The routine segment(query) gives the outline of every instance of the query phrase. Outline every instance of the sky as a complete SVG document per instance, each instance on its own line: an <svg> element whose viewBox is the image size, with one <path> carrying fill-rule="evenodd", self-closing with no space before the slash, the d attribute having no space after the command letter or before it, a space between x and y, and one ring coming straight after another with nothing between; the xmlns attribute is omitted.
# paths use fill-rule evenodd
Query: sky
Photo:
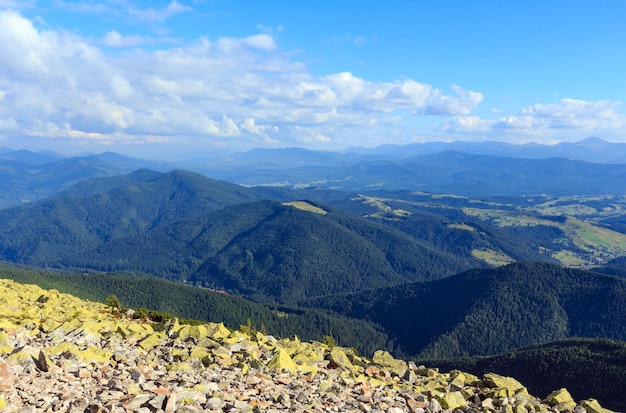
<svg viewBox="0 0 626 413"><path fill-rule="evenodd" d="M434 141L492 141L552 144L564 141L577 141L593 136L612 142L626 142L626 23L626 0L427 1L423 0L339 0L335 1L275 0L72 1L0 0L0 147L49 150L65 154L112 151L143 157L174 157L186 154L288 147L328 150Z"/></svg>

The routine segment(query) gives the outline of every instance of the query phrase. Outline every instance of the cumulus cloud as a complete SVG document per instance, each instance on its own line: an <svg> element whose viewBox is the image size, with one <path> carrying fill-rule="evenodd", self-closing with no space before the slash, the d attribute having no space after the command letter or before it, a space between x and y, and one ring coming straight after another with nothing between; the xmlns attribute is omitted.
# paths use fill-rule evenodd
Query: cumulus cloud
<svg viewBox="0 0 626 413"><path fill-rule="evenodd" d="M597 133L602 131L609 132L614 132L622 130L626 127L626 117L616 111L621 102L604 100L594 101L588 101L573 99L563 99L558 102L544 104L538 103L520 110L518 115L501 117L497 119L485 119L475 116L454 117L443 122L438 129L443 132L452 134L473 135L484 137L500 137L505 136L514 137L518 140L527 140L537 137L544 137L548 138L558 136L563 139L568 132L573 133L572 138L578 139L582 137L580 133L592 132Z"/></svg>
<svg viewBox="0 0 626 413"><path fill-rule="evenodd" d="M594 101L593 102L574 99L562 99L560 102L547 104L536 104L521 111L521 114L535 119L547 127L554 128L573 128L585 130L589 130L599 128L617 128L622 127L625 123L624 117L615 110L620 103L606 100Z"/></svg>
<svg viewBox="0 0 626 413"><path fill-rule="evenodd" d="M456 96L445 96L442 91L431 86L408 79L394 82L370 82L355 76L348 72L344 72L325 76L317 79L310 78L300 81L289 91L284 91L292 100L302 106L313 106L342 108L367 112L389 113L398 110L405 110L417 115L457 115L470 113L482 100L482 94L475 92L469 92L455 86Z"/></svg>
<svg viewBox="0 0 626 413"><path fill-rule="evenodd" d="M0 11L0 114L6 132L19 125L21 134L37 136L68 137L79 140L105 142L136 142L175 141L182 136L191 140L212 137L243 145L267 142L289 145L336 142L348 136L361 138L376 135L375 125L391 126L406 119L428 116L468 116L483 100L482 94L453 85L451 95L431 85L408 79L385 82L373 82L345 72L316 77L289 53L280 49L271 34L263 33L240 38L229 37L215 39L201 38L173 47L152 50L139 48L144 39L110 30L101 40L87 39L66 31L41 29L17 11ZM146 12L144 18L155 21L187 10L180 3L173 2L161 13ZM109 48L132 47L121 53L97 45L104 45Z"/></svg>

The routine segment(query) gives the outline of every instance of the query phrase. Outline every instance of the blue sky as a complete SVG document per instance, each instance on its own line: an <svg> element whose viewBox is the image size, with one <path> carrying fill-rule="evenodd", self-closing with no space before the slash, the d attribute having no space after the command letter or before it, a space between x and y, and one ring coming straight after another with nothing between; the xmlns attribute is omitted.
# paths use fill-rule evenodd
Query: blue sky
<svg viewBox="0 0 626 413"><path fill-rule="evenodd" d="M619 0L581 1L352 1L197 0L157 1L36 1L0 0L0 147L50 149L63 153L115 151L132 155L161 156L203 151L244 150L253 147L299 147L327 150L395 143L456 140L555 143L595 136L612 142L626 142L626 75L626 2Z"/></svg>

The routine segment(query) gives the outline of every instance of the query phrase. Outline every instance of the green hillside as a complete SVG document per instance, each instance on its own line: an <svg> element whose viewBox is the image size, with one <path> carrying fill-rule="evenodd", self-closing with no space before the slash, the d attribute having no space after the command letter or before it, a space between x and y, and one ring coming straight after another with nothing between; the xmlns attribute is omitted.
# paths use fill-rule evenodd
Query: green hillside
<svg viewBox="0 0 626 413"><path fill-rule="evenodd" d="M272 201L259 201L235 205L198 218L183 220L139 236L115 240L93 250L63 259L60 263L67 266L90 268L106 271L132 270L177 281L183 280L195 285L221 289L258 300L291 303L304 298L376 288L420 280L441 278L481 264L477 259L456 257L382 224L329 209L323 214L307 211Z"/></svg>
<svg viewBox="0 0 626 413"><path fill-rule="evenodd" d="M587 271L569 269L549 264L516 263L500 268L468 271L442 280L376 290L356 294L335 296L303 302L307 306L328 309L345 316L367 320L382 325L395 344L395 350L400 353L422 357L439 358L495 354L534 344L570 337L598 337L626 340L626 280Z"/></svg>
<svg viewBox="0 0 626 413"><path fill-rule="evenodd" d="M87 179L98 177L109 177L128 173L139 168L153 167L157 166L158 162L129 158L112 152L93 155L64 158L59 155L37 153L24 150L5 152L0 158L0 208L5 208L51 197L68 188Z"/></svg>
<svg viewBox="0 0 626 413"><path fill-rule="evenodd" d="M46 265L63 257L94 248L104 242L138 234L185 218L202 215L233 204L260 199L253 191L237 185L213 180L190 172L176 171L166 174L160 174L153 179L115 187L108 192L82 196L57 197L24 206L0 210L0 259L36 265Z"/></svg>

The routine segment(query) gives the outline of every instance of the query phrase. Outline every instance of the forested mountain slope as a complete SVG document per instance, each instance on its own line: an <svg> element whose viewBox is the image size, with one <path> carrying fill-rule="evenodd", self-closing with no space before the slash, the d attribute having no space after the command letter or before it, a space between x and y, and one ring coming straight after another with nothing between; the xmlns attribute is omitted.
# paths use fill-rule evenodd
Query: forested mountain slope
<svg viewBox="0 0 626 413"><path fill-rule="evenodd" d="M376 222L344 213L330 208L326 210L309 203L303 203L322 212L312 212L268 200L235 205L204 216L177 222L134 237L118 239L91 250L65 258L57 263L66 266L90 268L106 271L133 270L169 279L225 290L259 300L289 303L308 297L356 291L448 276L463 270L484 264L477 259L457 257L420 240Z"/></svg>
<svg viewBox="0 0 626 413"><path fill-rule="evenodd" d="M94 248L104 242L134 235L186 218L206 214L228 205L259 199L259 195L244 187L210 179L194 173L182 171L175 171L165 174L159 174L150 179L115 187L107 192L99 192L85 196L55 197L31 204L0 210L0 259L39 265L43 265L78 252Z"/></svg>
<svg viewBox="0 0 626 413"><path fill-rule="evenodd" d="M626 340L626 280L587 271L569 269L549 264L516 263L507 266L491 269L476 269L437 281L400 286L349 295L337 295L301 303L312 307L328 309L349 317L365 319L383 325L399 352L422 357L441 358L494 354L534 344L570 337L599 337Z"/></svg>

